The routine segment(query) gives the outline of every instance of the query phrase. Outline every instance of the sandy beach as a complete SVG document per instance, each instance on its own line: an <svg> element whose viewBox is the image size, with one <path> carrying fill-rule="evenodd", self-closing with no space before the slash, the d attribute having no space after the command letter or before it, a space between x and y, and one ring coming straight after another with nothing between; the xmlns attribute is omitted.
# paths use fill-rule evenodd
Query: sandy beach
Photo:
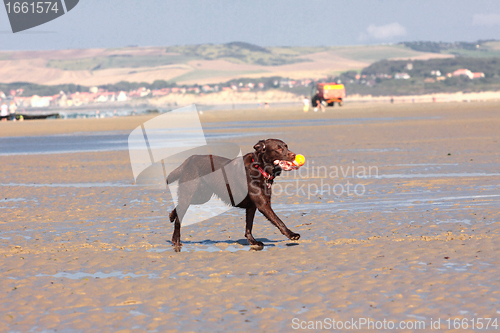
<svg viewBox="0 0 500 333"><path fill-rule="evenodd" d="M393 322L397 331L415 331L451 330L457 319L471 331L478 318L490 318L500 326L499 240L500 236L500 151L500 103L492 101L467 103L355 104L327 109L326 113L304 112L299 108L267 109L204 112L200 117L205 133L240 146L246 154L260 138L281 138L294 152L304 154L308 163L300 170L283 174L274 185L273 208L290 229L301 234L300 241L289 241L258 212L252 234L266 245L262 251L253 251L244 238L244 212L234 209L207 221L182 228L183 251L175 254L170 243L173 227L167 217L174 204L169 193L135 186L126 144L127 134L156 115L100 119L64 119L0 123L0 332L215 332L259 330L263 332L318 331L332 323L357 323L360 332L372 330L362 322ZM39 152L27 149L35 143L43 143Z"/></svg>

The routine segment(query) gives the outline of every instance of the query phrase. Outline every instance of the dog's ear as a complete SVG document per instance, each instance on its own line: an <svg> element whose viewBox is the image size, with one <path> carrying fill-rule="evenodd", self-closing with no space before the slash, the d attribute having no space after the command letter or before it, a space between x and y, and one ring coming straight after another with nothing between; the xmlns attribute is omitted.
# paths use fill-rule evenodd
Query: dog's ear
<svg viewBox="0 0 500 333"><path fill-rule="evenodd" d="M259 153L261 153L265 152L265 148L266 148L265 144L265 140L261 140L256 144L255 144L253 148Z"/></svg>

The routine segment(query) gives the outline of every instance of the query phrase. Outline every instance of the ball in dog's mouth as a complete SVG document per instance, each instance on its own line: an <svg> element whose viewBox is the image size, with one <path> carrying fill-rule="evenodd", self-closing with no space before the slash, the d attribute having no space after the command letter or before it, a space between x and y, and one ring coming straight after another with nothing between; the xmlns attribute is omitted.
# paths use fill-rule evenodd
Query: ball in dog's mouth
<svg viewBox="0 0 500 333"><path fill-rule="evenodd" d="M275 160L274 163L275 165L279 165L281 169L285 171L289 171L297 169L297 168L293 163L293 162L282 160Z"/></svg>

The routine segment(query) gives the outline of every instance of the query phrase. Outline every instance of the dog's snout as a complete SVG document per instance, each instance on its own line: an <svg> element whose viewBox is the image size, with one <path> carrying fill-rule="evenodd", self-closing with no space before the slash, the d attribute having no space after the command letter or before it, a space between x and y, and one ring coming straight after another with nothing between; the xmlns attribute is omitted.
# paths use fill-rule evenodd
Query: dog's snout
<svg viewBox="0 0 500 333"><path fill-rule="evenodd" d="M289 158L293 160L295 160L296 154L292 152L289 152Z"/></svg>

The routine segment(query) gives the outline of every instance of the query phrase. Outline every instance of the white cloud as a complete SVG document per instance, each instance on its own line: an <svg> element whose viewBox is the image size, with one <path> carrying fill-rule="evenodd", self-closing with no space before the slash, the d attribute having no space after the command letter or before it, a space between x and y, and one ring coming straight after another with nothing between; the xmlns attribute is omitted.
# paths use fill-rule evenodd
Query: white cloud
<svg viewBox="0 0 500 333"><path fill-rule="evenodd" d="M387 40L397 36L404 36L407 32L405 27L398 23L396 22L389 24L380 26L376 26L372 24L366 29L367 33L361 34L360 39L365 39L369 37L377 39L383 39Z"/></svg>
<svg viewBox="0 0 500 333"><path fill-rule="evenodd" d="M490 13L492 14L474 14L473 16L473 20L472 24L474 25L481 26L493 26L500 25L500 14Z"/></svg>

